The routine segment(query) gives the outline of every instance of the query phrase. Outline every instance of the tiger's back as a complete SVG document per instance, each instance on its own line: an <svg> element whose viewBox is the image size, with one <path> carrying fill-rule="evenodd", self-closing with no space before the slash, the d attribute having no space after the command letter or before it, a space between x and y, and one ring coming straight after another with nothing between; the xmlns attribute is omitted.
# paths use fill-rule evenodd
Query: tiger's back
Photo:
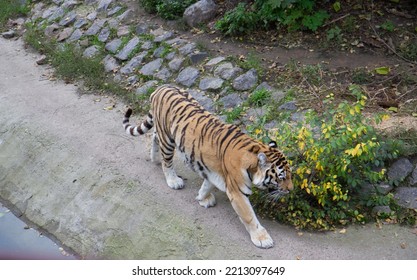
<svg viewBox="0 0 417 280"><path fill-rule="evenodd" d="M255 140L245 134L235 125L223 123L216 117L207 111L187 92L171 86L161 86L151 94L151 108L146 121L138 128L127 123L131 112L126 114L123 124L127 132L133 135L143 134L153 126L155 127L152 144L151 158L156 160L156 154L160 148L162 160L162 166L168 185L175 190L184 187L183 180L177 176L173 166L174 149L176 148L183 160L204 179L196 200L205 207L215 206L215 198L211 191L216 187L226 193L256 246L264 248L272 247L273 242L266 230L262 227L256 217L248 199L253 185L261 189L272 189L276 192L284 193L292 189L291 171L284 155L276 148L276 144L268 146Z"/></svg>

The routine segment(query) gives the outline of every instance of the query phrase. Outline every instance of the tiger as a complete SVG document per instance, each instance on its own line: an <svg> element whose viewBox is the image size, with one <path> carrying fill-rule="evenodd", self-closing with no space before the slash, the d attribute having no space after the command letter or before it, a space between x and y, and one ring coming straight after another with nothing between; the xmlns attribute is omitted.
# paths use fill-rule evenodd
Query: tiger
<svg viewBox="0 0 417 280"><path fill-rule="evenodd" d="M153 162L158 161L158 151L160 150L162 168L168 186L173 189L181 189L185 186L183 179L177 175L173 165L174 150L176 149L183 161L204 180L198 192L196 199L200 205L206 208L215 206L216 200L212 192L216 188L225 192L239 218L244 225L254 245L261 248L269 248L274 246L274 242L270 235L257 219L249 198L252 193L252 186L275 193L284 195L293 189L290 166L284 154L278 150L276 142L272 141L268 144L262 143L250 137L234 124L227 124L203 108L187 91L171 85L164 85L159 87L151 94L150 99L151 106L145 120L139 126L133 126L128 122L132 114L132 109L128 108L123 119L123 126L127 134L134 136L143 135L154 127L152 138L150 157Z"/></svg>

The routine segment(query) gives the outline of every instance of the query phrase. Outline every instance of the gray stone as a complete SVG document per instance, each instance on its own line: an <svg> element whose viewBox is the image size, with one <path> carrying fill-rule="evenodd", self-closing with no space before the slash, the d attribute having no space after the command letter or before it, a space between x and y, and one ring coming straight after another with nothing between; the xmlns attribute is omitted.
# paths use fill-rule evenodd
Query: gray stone
<svg viewBox="0 0 417 280"><path fill-rule="evenodd" d="M41 17L44 19L46 19L52 16L52 15L58 8L59 7L52 6L50 7L43 12Z"/></svg>
<svg viewBox="0 0 417 280"><path fill-rule="evenodd" d="M397 183L402 181L409 175L413 172L413 168L414 168L413 164L406 158L401 158L396 161L389 167L387 175L390 182L394 182Z"/></svg>
<svg viewBox="0 0 417 280"><path fill-rule="evenodd" d="M117 29L119 25L119 21L117 19L111 18L109 19L108 19L107 23L108 27L113 29Z"/></svg>
<svg viewBox="0 0 417 280"><path fill-rule="evenodd" d="M169 80L168 79L172 76L172 72L167 68L165 67L163 68L155 74L154 73L154 77L161 80L165 82Z"/></svg>
<svg viewBox="0 0 417 280"><path fill-rule="evenodd" d="M157 43L165 41L173 37L174 33L170 31L168 31L161 35L157 36L154 38L154 42Z"/></svg>
<svg viewBox="0 0 417 280"><path fill-rule="evenodd" d="M373 206L372 213L378 215L383 214L387 214L387 215L391 214L392 211L390 207L388 206L375 206L374 208Z"/></svg>
<svg viewBox="0 0 417 280"><path fill-rule="evenodd" d="M122 42L122 40L118 38L116 38L106 44L105 47L106 50L112 53L116 53L120 46L121 46Z"/></svg>
<svg viewBox="0 0 417 280"><path fill-rule="evenodd" d="M57 30L59 30L59 25L58 25L54 23L50 25L45 28L44 33L47 37L53 37L55 34L56 36Z"/></svg>
<svg viewBox="0 0 417 280"><path fill-rule="evenodd" d="M112 56L111 55L107 55L103 60L103 64L106 72L115 72L117 68L118 70L119 65L116 59Z"/></svg>
<svg viewBox="0 0 417 280"><path fill-rule="evenodd" d="M63 41L67 39L72 35L73 31L74 31L72 27L69 27L65 28L59 33L57 37L57 41L59 42Z"/></svg>
<svg viewBox="0 0 417 280"><path fill-rule="evenodd" d="M290 101L288 102L287 102L278 107L279 110L296 111L298 108L295 101Z"/></svg>
<svg viewBox="0 0 417 280"><path fill-rule="evenodd" d="M9 39L13 38L16 34L17 33L13 30L11 30L1 33L2 37L8 39Z"/></svg>
<svg viewBox="0 0 417 280"><path fill-rule="evenodd" d="M203 23L205 23L209 21L215 17L217 12L217 6L213 0L201 0L188 7L185 11L183 15L183 17L187 24L192 27L195 27Z"/></svg>
<svg viewBox="0 0 417 280"><path fill-rule="evenodd" d="M219 101L222 102L224 108L227 109L235 107L241 104L243 101L239 94L235 93L231 93L231 94L225 96L220 99Z"/></svg>
<svg viewBox="0 0 417 280"><path fill-rule="evenodd" d="M378 193L384 195L388 194L393 188L394 187L389 184L383 183L381 183L375 186L375 187Z"/></svg>
<svg viewBox="0 0 417 280"><path fill-rule="evenodd" d="M127 60L129 56L133 52L140 42L140 39L137 37L133 37L123 48L115 57L121 60Z"/></svg>
<svg viewBox="0 0 417 280"><path fill-rule="evenodd" d="M134 15L133 11L130 9L128 9L116 18L122 23L127 23L131 21L133 19Z"/></svg>
<svg viewBox="0 0 417 280"><path fill-rule="evenodd" d="M268 130L272 129L276 127L277 127L277 122L274 120L273 120L269 122L264 125L264 128Z"/></svg>
<svg viewBox="0 0 417 280"><path fill-rule="evenodd" d="M125 75L133 73L134 70L138 68L138 67L142 62L144 58L145 58L147 54L146 52L142 52L134 57L120 69L120 73L125 74Z"/></svg>
<svg viewBox="0 0 417 280"><path fill-rule="evenodd" d="M113 78L113 81L117 83L121 83L123 79L121 74L120 73L116 73Z"/></svg>
<svg viewBox="0 0 417 280"><path fill-rule="evenodd" d="M42 17L43 10L42 9L42 8L41 9L41 10L36 10L36 5L41 4L41 6L42 6L43 3L37 3L32 10L32 17L30 18L32 21L33 22L37 21L38 19Z"/></svg>
<svg viewBox="0 0 417 280"><path fill-rule="evenodd" d="M97 17L97 12L95 11L90 13L86 16L86 19L90 21L94 21Z"/></svg>
<svg viewBox="0 0 417 280"><path fill-rule="evenodd" d="M136 89L136 94L140 95L143 94L147 94L150 90L154 88L158 85L158 81L154 80L152 80L147 82L143 85L143 86Z"/></svg>
<svg viewBox="0 0 417 280"><path fill-rule="evenodd" d="M50 22L51 22L63 17L65 15L65 11L62 7L58 7L47 20Z"/></svg>
<svg viewBox="0 0 417 280"><path fill-rule="evenodd" d="M215 76L218 76L226 80L229 80L236 77L236 76L244 70L240 69L242 68L236 67L232 64L233 63L227 62L219 65L215 68L214 73Z"/></svg>
<svg viewBox="0 0 417 280"><path fill-rule="evenodd" d="M176 71L178 71L181 67L184 61L184 58L180 57L176 57L178 58L175 58L171 61L168 63L168 67L173 70Z"/></svg>
<svg viewBox="0 0 417 280"><path fill-rule="evenodd" d="M119 37L126 36L130 34L130 27L126 25L122 25L117 28L117 36Z"/></svg>
<svg viewBox="0 0 417 280"><path fill-rule="evenodd" d="M202 90L206 90L213 91L221 89L223 85L224 80L223 80L219 78L211 77L207 77L202 79L201 80L199 86L200 89Z"/></svg>
<svg viewBox="0 0 417 280"><path fill-rule="evenodd" d="M409 182L410 186L417 186L417 166L416 166L412 173L411 178L410 176L410 180Z"/></svg>
<svg viewBox="0 0 417 280"><path fill-rule="evenodd" d="M205 65L205 67L210 69L226 59L225 57L219 56L221 57L216 57L208 61Z"/></svg>
<svg viewBox="0 0 417 280"><path fill-rule="evenodd" d="M181 71L176 79L176 82L182 85L189 87L194 84L197 78L199 77L200 73L198 69L193 67L187 67Z"/></svg>
<svg viewBox="0 0 417 280"><path fill-rule="evenodd" d="M156 29L152 29L150 32L150 34L156 37L157 36L159 36L165 34L167 31L161 27L160 27Z"/></svg>
<svg viewBox="0 0 417 280"><path fill-rule="evenodd" d="M169 53L165 56L166 61L167 60L171 60L170 61L174 59L176 55L176 53L177 52L173 51Z"/></svg>
<svg viewBox="0 0 417 280"><path fill-rule="evenodd" d="M253 122L260 119L267 113L267 109L265 107L262 107L258 108L250 108L250 109L246 111L246 119Z"/></svg>
<svg viewBox="0 0 417 280"><path fill-rule="evenodd" d="M140 73L144 75L149 76L154 75L155 72L159 70L162 65L163 61L163 59L159 58L146 64L140 69Z"/></svg>
<svg viewBox="0 0 417 280"><path fill-rule="evenodd" d="M59 6L60 5L65 1L63 0L52 0L53 3Z"/></svg>
<svg viewBox="0 0 417 280"><path fill-rule="evenodd" d="M358 191L361 196L364 197L369 197L369 196L377 193L376 189L374 185L370 183L365 183L360 186Z"/></svg>
<svg viewBox="0 0 417 280"><path fill-rule="evenodd" d="M204 92L199 91L195 90L189 90L189 92L198 102L198 103L208 111L210 112L214 112L215 110L215 108L213 100L205 95Z"/></svg>
<svg viewBox="0 0 417 280"><path fill-rule="evenodd" d="M62 26L69 26L69 25L74 23L76 20L78 16L76 12L74 11L72 11L68 13L60 20L59 25Z"/></svg>
<svg viewBox="0 0 417 280"><path fill-rule="evenodd" d="M174 47L178 47L177 48L184 45L188 43L189 42L181 38L176 37L178 38L174 38L166 41L166 43Z"/></svg>
<svg viewBox="0 0 417 280"><path fill-rule="evenodd" d="M135 31L137 35L147 34L149 31L149 25L145 23L141 23L136 26Z"/></svg>
<svg viewBox="0 0 417 280"><path fill-rule="evenodd" d="M74 24L74 28L80 28L88 24L88 21L87 20L83 18L80 18L76 20Z"/></svg>
<svg viewBox="0 0 417 280"><path fill-rule="evenodd" d="M113 1L114 0L100 0L100 1L97 8L97 12L104 12L108 9L110 5Z"/></svg>
<svg viewBox="0 0 417 280"><path fill-rule="evenodd" d="M164 52L165 52L165 47L163 46L159 46L161 47L156 48L154 52L153 51L153 56L159 58L161 58Z"/></svg>
<svg viewBox="0 0 417 280"><path fill-rule="evenodd" d="M100 51L98 47L94 45L91 46L85 49L84 53L83 51L83 56L89 58L91 58L97 55Z"/></svg>
<svg viewBox="0 0 417 280"><path fill-rule="evenodd" d="M398 204L399 205L405 208L413 209L417 209L417 188L415 187L400 187L396 189L394 196L394 198Z"/></svg>
<svg viewBox="0 0 417 280"><path fill-rule="evenodd" d="M262 89L266 90L270 92L273 92L275 89L266 82L262 82L262 83L258 85L255 89L255 91L262 90Z"/></svg>
<svg viewBox="0 0 417 280"><path fill-rule="evenodd" d="M112 16L121 10L122 8L121 6L117 6L113 8L109 11L108 10L107 16L111 17Z"/></svg>
<svg viewBox="0 0 417 280"><path fill-rule="evenodd" d="M255 69L251 69L244 74L239 76L233 81L233 85L232 85L234 89L242 91L251 89L252 88L256 85L258 80L258 76L256 71Z"/></svg>
<svg viewBox="0 0 417 280"><path fill-rule="evenodd" d="M42 55L41 57L36 60L37 65L43 65L47 63L47 59L46 55Z"/></svg>
<svg viewBox="0 0 417 280"><path fill-rule="evenodd" d="M141 48L145 50L149 50L149 49L153 48L154 44L150 41L146 41L142 44Z"/></svg>
<svg viewBox="0 0 417 280"><path fill-rule="evenodd" d="M133 85L131 84L136 84L139 80L138 76L134 75L135 76L129 76L127 79L128 84Z"/></svg>
<svg viewBox="0 0 417 280"><path fill-rule="evenodd" d="M206 52L200 52L196 53L193 53L188 56L190 59L192 64L197 64L203 61L208 57L208 53Z"/></svg>
<svg viewBox="0 0 417 280"><path fill-rule="evenodd" d="M189 43L179 48L179 50L180 54L185 55L187 55L193 52L196 48L196 47L195 43Z"/></svg>
<svg viewBox="0 0 417 280"><path fill-rule="evenodd" d="M300 123L304 121L306 116L306 112L304 111L302 112L296 112L292 113L290 117L291 121L295 122Z"/></svg>
<svg viewBox="0 0 417 280"><path fill-rule="evenodd" d="M104 28L103 28L100 32L98 36L98 40L101 42L106 42L110 35L110 29L106 27Z"/></svg>
<svg viewBox="0 0 417 280"><path fill-rule="evenodd" d="M79 41L79 45L83 47L87 47L89 46L89 42L88 38L85 38Z"/></svg>
<svg viewBox="0 0 417 280"><path fill-rule="evenodd" d="M89 27L85 33L85 35L89 36L96 35L104 25L106 21L106 19L97 19L99 20L95 20L93 24Z"/></svg>
<svg viewBox="0 0 417 280"><path fill-rule="evenodd" d="M70 10L74 8L78 3L77 1L73 0L67 0L60 6L63 8L67 10Z"/></svg>

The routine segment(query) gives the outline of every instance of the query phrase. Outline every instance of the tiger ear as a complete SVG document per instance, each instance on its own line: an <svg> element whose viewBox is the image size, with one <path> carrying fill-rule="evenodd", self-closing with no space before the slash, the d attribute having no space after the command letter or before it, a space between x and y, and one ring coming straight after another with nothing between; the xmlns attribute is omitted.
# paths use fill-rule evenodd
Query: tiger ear
<svg viewBox="0 0 417 280"><path fill-rule="evenodd" d="M267 160L268 160L265 154L261 152L261 153L258 154L258 158L259 166L262 168L268 167L266 166L268 165Z"/></svg>
<svg viewBox="0 0 417 280"><path fill-rule="evenodd" d="M269 146L273 148L277 148L277 143L275 141L271 140L268 145Z"/></svg>

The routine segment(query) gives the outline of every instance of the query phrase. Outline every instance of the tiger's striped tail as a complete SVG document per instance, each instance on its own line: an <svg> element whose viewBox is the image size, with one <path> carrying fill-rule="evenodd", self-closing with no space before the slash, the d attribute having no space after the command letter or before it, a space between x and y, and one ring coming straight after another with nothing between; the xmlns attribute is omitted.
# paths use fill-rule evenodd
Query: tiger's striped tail
<svg viewBox="0 0 417 280"><path fill-rule="evenodd" d="M133 136L137 136L142 135L149 131L153 126L153 117L151 113L148 113L146 120L139 126L132 126L129 122L130 117L132 114L132 109L129 108L126 112L123 121L123 126L127 134L129 134Z"/></svg>

